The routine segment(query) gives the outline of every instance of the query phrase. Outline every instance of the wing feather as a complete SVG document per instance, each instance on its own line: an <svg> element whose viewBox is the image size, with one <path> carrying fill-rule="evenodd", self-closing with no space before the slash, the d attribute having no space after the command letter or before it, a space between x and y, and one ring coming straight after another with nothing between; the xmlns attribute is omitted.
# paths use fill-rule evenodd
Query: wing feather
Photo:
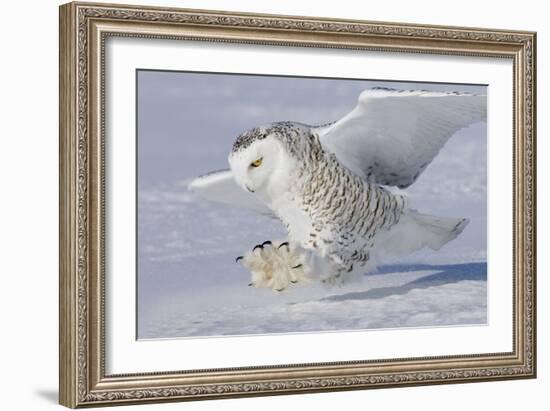
<svg viewBox="0 0 550 411"><path fill-rule="evenodd" d="M382 88L367 89L360 95L357 106L343 118L331 124L313 128L325 148L334 153L340 162L362 177L383 185L396 186L403 188L411 185L426 168L451 136L459 130L477 122L486 121L486 95L456 92L439 92L416 90L398 90Z"/></svg>
<svg viewBox="0 0 550 411"><path fill-rule="evenodd" d="M204 199L236 207L254 210L259 213L272 216L274 214L269 208L250 193L244 190L236 183L230 170L223 170L214 172L195 178L188 186L189 190Z"/></svg>

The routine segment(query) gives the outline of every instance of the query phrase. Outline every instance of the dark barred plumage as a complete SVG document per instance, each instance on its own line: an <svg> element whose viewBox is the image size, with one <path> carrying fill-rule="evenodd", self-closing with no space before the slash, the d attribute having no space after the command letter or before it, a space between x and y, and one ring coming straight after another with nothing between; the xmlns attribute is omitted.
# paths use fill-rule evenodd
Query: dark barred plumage
<svg viewBox="0 0 550 411"><path fill-rule="evenodd" d="M305 162L298 172L296 181L291 188L297 193L303 208L311 218L314 238L310 242L323 243L326 253L342 270L351 271L355 265L364 266L370 258L369 251L373 245L374 236L381 230L387 230L398 222L405 205L404 197L392 194L385 189L362 179L340 164L334 155L324 151L317 137L313 134L304 150Z"/></svg>
<svg viewBox="0 0 550 411"><path fill-rule="evenodd" d="M264 139L268 136L271 135L275 136L285 144L292 155L296 152L292 148L296 145L292 143L302 135L304 130L309 130L309 126L303 124L292 122L277 122L264 126L256 127L239 135L235 141L232 148L232 152L244 150L250 146L253 142Z"/></svg>
<svg viewBox="0 0 550 411"><path fill-rule="evenodd" d="M335 155L324 150L317 135L305 124L287 123L274 123L264 130L281 141L292 156L298 160L298 166L291 179L290 192L297 206L306 212L311 220L312 229L306 246L318 249L331 259L341 273L366 265L370 257L369 252L373 245L375 235L382 230L387 230L398 222L405 207L405 202L402 196L393 194L384 188L361 178L339 163ZM286 222L284 215L279 215L289 230L289 234L292 238L292 227Z"/></svg>

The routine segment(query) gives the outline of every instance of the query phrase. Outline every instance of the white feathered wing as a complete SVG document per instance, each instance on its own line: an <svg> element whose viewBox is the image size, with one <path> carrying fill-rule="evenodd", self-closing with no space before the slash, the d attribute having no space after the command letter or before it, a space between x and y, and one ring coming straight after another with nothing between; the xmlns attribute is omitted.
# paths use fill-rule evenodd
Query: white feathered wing
<svg viewBox="0 0 550 411"><path fill-rule="evenodd" d="M188 185L188 189L193 193L204 199L232 206L253 210L261 214L272 216L273 214L271 210L255 196L244 190L236 183L230 170L220 170L196 178Z"/></svg>
<svg viewBox="0 0 550 411"><path fill-rule="evenodd" d="M360 176L382 185L404 188L412 184L427 167L451 136L461 129L486 119L486 95L452 92L453 93L413 90L397 90L381 88L374 88L362 92L354 109L341 119L327 126L312 128L319 136L323 147L334 153L340 162Z"/></svg>

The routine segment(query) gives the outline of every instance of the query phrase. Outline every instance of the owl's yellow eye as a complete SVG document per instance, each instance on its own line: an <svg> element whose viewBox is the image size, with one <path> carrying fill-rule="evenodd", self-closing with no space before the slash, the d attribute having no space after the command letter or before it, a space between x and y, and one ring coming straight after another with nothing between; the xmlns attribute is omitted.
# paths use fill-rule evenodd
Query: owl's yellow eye
<svg viewBox="0 0 550 411"><path fill-rule="evenodd" d="M256 160L249 165L252 167L258 167L262 164L263 158L260 158Z"/></svg>

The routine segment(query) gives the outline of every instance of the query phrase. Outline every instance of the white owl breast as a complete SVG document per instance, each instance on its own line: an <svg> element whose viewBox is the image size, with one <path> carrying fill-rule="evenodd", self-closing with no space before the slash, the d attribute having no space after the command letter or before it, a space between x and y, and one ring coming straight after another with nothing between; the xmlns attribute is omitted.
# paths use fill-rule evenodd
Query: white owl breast
<svg viewBox="0 0 550 411"><path fill-rule="evenodd" d="M269 206L276 214L284 224L287 230L289 236L289 240L300 243L304 246L307 246L307 243L310 238L309 235L312 231L312 221L311 216L307 213L296 199L295 195L291 193L287 193L276 200Z"/></svg>

